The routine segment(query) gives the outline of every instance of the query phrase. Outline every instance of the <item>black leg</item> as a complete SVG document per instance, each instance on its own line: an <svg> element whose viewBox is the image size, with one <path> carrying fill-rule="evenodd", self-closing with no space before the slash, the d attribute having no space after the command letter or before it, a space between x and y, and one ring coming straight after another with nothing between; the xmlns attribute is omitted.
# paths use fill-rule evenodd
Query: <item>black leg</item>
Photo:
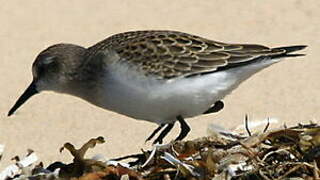
<svg viewBox="0 0 320 180"><path fill-rule="evenodd" d="M172 123L168 124L167 125L165 128L160 134L157 138L153 143L154 144L158 143L161 144L162 144L163 140L164 137L170 132L173 127L174 124Z"/></svg>
<svg viewBox="0 0 320 180"><path fill-rule="evenodd" d="M222 108L223 110L224 104L222 101L216 101L218 102L215 102L215 104L202 114L206 114L215 113L221 110Z"/></svg>
<svg viewBox="0 0 320 180"><path fill-rule="evenodd" d="M165 124L162 124L158 126L151 134L146 140L145 142L149 141L150 140L163 128Z"/></svg>
<svg viewBox="0 0 320 180"><path fill-rule="evenodd" d="M180 116L177 116L177 120L179 121L181 130L179 135L178 136L175 140L176 141L181 140L186 137L189 132L190 132L190 128L189 126L185 121L182 116L178 115Z"/></svg>

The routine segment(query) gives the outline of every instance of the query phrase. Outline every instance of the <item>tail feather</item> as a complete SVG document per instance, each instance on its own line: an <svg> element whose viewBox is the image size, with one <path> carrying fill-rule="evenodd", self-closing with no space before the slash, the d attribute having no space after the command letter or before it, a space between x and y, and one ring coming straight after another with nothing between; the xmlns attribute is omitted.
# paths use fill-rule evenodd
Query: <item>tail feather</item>
<svg viewBox="0 0 320 180"><path fill-rule="evenodd" d="M308 46L304 45L296 45L298 46L293 46L281 47L273 48L272 50L283 50L286 51L282 54L276 56L278 57L290 57L305 56L305 54L292 54L290 53L295 52L306 48Z"/></svg>

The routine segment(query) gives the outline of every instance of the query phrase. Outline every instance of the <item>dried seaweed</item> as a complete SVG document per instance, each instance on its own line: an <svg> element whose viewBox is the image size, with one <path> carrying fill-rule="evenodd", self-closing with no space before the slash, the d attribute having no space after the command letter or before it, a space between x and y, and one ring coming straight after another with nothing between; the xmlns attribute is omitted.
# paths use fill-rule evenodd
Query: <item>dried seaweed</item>
<svg viewBox="0 0 320 180"><path fill-rule="evenodd" d="M62 149L68 149L74 158L73 162L69 164L58 162L53 163L45 168L41 164L32 168L31 174L26 175L21 172L21 175L16 175L15 178L26 179L62 179L97 180L101 179L114 180L161 180L186 179L237 180L247 180L296 179L319 179L320 153L320 126L314 123L304 125L300 124L294 127L285 127L268 131L269 123L261 133L252 133L248 127L248 119L246 117L246 126L247 136L220 131L214 132L212 136L199 138L191 141L178 141L163 145L156 145L150 150L136 154L118 158L104 162L92 159L87 159L84 157L87 150L104 141L102 137L92 139L83 145L80 149L76 149L72 144L66 143ZM120 163L124 159L134 159L129 163Z"/></svg>

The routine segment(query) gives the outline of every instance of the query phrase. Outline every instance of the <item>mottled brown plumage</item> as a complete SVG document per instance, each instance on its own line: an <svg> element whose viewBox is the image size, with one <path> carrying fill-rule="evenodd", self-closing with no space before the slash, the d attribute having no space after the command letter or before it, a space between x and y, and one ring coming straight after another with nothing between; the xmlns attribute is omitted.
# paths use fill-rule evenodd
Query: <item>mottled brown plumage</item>
<svg viewBox="0 0 320 180"><path fill-rule="evenodd" d="M108 48L116 51L121 58L120 60L124 60L130 64L136 65L145 75L154 75L159 78L169 79L184 76L188 76L196 74L215 71L220 67L228 67L240 63L247 62L260 57L271 57L286 53L285 49L272 49L265 46L253 44L229 44L211 40L190 34L174 31L133 31L114 35L104 40L89 48L89 57L94 55L100 51Z"/></svg>

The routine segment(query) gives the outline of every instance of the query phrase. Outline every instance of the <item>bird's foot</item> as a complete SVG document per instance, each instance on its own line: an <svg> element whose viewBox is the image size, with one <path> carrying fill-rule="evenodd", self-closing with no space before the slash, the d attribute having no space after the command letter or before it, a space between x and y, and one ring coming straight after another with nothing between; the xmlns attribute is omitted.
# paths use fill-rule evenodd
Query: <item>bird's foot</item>
<svg viewBox="0 0 320 180"><path fill-rule="evenodd" d="M174 123L169 123L167 124L162 124L157 127L146 140L146 142L150 140L166 125L166 127L162 130L160 134L153 142L153 144L158 144L156 143L162 144L163 142L163 140L168 133L170 132L174 125ZM182 116L180 116L180 115L176 117L180 124L180 125L181 130L178 136L175 140L176 141L181 140L187 136L187 135L190 131L191 130L189 126L185 121Z"/></svg>

